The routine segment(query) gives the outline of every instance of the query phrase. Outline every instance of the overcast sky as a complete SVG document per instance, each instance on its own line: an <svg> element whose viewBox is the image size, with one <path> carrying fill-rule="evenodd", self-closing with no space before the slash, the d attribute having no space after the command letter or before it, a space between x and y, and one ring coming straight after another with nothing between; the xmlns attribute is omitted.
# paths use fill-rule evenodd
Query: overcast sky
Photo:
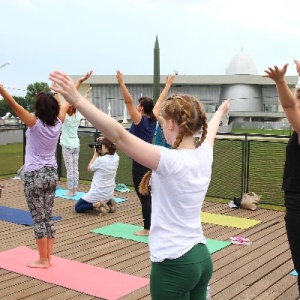
<svg viewBox="0 0 300 300"><path fill-rule="evenodd" d="M29 84L42 81L50 84L48 76L52 70L61 70L71 75L85 74L89 70L93 70L95 75L113 75L118 68L126 75L153 74L153 51L156 35L159 39L161 75L171 74L174 69L178 69L180 75L223 75L232 58L243 49L254 60L259 74L263 74L267 66L290 64L287 75L295 75L294 58L300 59L300 35L299 0L254 0L250 1L232 0L80 0L0 0L0 65L12 60L11 64L0 68L0 82L7 87L26 90ZM11 94L23 96L25 92L10 89Z"/></svg>

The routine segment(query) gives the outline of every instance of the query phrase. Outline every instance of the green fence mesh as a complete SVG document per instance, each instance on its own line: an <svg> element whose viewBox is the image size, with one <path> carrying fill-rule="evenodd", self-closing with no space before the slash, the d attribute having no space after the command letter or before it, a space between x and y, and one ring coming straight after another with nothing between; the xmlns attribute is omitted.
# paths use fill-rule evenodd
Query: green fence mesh
<svg viewBox="0 0 300 300"><path fill-rule="evenodd" d="M285 159L285 149L288 138L287 136L258 136L245 134L237 136L222 136L215 141L214 152L214 160L212 170L212 177L207 196L211 197L231 200L235 197L241 197L243 192L254 192L262 196L261 203L279 205L283 205L283 193L281 189L283 167ZM18 169L23 163L23 142L19 143L13 143L0 146L0 176L15 176ZM80 179L83 180L91 181L92 175L87 169L89 162L93 155L93 149L87 145L95 141L96 131L80 131L80 154L79 161ZM120 157L120 163L117 174L116 182L132 186L131 165L131 159L121 151L117 150ZM63 160L57 150L57 159L61 176L65 178L66 174L65 168Z"/></svg>
<svg viewBox="0 0 300 300"><path fill-rule="evenodd" d="M262 195L261 201L264 203L275 204L283 201L283 193L281 189L284 163L285 159L285 155L286 139L282 138L277 140L259 141L253 140L249 141L249 151L248 155L249 159L248 190L250 192L252 191L259 195Z"/></svg>

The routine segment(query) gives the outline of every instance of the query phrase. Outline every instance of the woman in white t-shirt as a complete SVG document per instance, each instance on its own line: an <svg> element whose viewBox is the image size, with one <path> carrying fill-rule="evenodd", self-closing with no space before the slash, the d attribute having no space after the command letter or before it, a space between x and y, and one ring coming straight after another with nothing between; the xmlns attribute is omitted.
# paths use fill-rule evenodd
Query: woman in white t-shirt
<svg viewBox="0 0 300 300"><path fill-rule="evenodd" d="M173 149L154 145L146 142L127 132L121 124L91 104L77 92L71 78L62 72L54 72L49 75L51 80L60 85L51 87L54 91L60 91L68 101L78 109L93 125L112 141L125 153L139 163L149 168L153 171L146 174L141 183L140 188L140 193L149 193L151 184L152 204L151 226L149 237L150 258L152 262L150 281L151 300L186 299L206 300L207 287L213 271L212 259L208 250L202 228L200 216L202 205L210 182L213 158L213 149L214 141L222 116L228 111L230 104L230 99L224 100L208 124L204 109L200 102L191 95L172 95L162 102L160 111L164 136ZM202 133L196 144L194 136L200 133Z"/></svg>
<svg viewBox="0 0 300 300"><path fill-rule="evenodd" d="M94 148L94 154L88 166L88 170L93 173L93 177L90 190L85 194L82 197L75 205L75 211L78 213L83 213L89 210L93 210L95 208L99 209L102 214L106 214L108 212L115 212L115 202L113 198L114 194L116 172L119 164L119 156L116 152L116 145L106 138L99 138L97 144Z"/></svg>

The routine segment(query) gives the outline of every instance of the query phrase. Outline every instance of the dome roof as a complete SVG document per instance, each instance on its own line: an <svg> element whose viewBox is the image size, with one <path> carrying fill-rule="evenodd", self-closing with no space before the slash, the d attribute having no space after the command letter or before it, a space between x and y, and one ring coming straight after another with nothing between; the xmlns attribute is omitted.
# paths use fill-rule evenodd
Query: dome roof
<svg viewBox="0 0 300 300"><path fill-rule="evenodd" d="M241 50L242 51L234 56L234 57L229 64L229 65L226 71L225 75L256 75L258 74L257 69L251 57L247 54Z"/></svg>

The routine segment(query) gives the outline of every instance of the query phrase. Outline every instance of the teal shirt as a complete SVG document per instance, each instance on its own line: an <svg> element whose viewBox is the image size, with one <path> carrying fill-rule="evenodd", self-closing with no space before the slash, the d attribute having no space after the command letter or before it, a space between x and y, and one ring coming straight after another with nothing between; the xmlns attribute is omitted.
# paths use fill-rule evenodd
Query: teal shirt
<svg viewBox="0 0 300 300"><path fill-rule="evenodd" d="M154 141L155 146L156 145L163 146L167 148L172 148L171 145L168 144L163 133L163 131L161 126L158 122L157 130L156 128L156 133Z"/></svg>
<svg viewBox="0 0 300 300"><path fill-rule="evenodd" d="M78 128L80 124L81 118L82 120L82 115L77 111L74 115L70 116L67 114L64 122L62 126L62 131L60 139L60 145L69 148L79 148L80 143L78 135Z"/></svg>

